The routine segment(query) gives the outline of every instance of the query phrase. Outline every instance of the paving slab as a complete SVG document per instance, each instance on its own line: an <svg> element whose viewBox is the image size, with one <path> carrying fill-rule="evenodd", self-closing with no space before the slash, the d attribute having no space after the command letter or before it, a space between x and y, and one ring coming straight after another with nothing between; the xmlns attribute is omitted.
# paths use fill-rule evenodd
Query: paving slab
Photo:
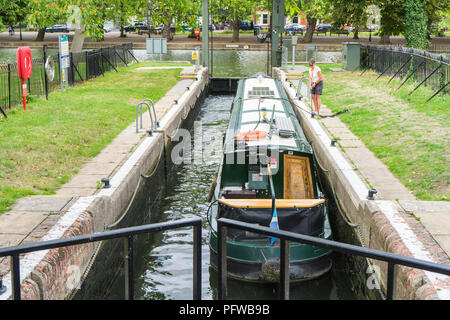
<svg viewBox="0 0 450 320"><path fill-rule="evenodd" d="M2 214L0 221L0 233L5 234L18 234L27 235L48 216L48 212L26 211L10 211Z"/></svg>
<svg viewBox="0 0 450 320"><path fill-rule="evenodd" d="M18 199L12 210L13 211L27 211L31 212L35 211L56 212L61 211L72 199L72 197L66 197L44 196L31 196L24 198Z"/></svg>

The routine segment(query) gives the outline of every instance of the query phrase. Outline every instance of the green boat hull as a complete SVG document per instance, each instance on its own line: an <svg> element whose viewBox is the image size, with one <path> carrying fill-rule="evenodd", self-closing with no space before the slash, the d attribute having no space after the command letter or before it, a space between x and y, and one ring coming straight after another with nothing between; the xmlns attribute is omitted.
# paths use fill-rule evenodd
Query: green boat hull
<svg viewBox="0 0 450 320"><path fill-rule="evenodd" d="M267 241L234 241L227 239L227 269L228 277L243 281L267 283L275 283L279 282L279 261L280 251L279 246L269 246ZM331 250L324 249L308 245L296 243L290 243L290 282L297 282L309 280L322 276L332 268ZM210 263L213 268L217 270L217 234L211 229L210 238Z"/></svg>

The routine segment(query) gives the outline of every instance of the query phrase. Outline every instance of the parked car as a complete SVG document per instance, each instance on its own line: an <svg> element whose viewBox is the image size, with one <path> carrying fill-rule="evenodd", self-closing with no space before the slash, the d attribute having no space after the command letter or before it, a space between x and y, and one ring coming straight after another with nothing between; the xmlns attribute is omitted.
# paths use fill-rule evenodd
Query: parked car
<svg viewBox="0 0 450 320"><path fill-rule="evenodd" d="M242 30L246 31L247 30L253 30L257 29L261 30L263 26L254 24L253 23L252 21L244 20L245 21L241 21L239 29Z"/></svg>
<svg viewBox="0 0 450 320"><path fill-rule="evenodd" d="M152 29L156 34L161 34L163 29L164 24L159 26ZM176 33L176 29L174 25L170 25L170 30L172 34L175 34Z"/></svg>
<svg viewBox="0 0 450 320"><path fill-rule="evenodd" d="M67 26L65 25L59 24L61 25L54 25L51 27L46 28L46 32L52 33L57 32L69 33L69 30Z"/></svg>
<svg viewBox="0 0 450 320"><path fill-rule="evenodd" d="M447 29L441 25L437 24L431 24L431 32L435 34L439 37L443 37Z"/></svg>
<svg viewBox="0 0 450 320"><path fill-rule="evenodd" d="M320 25L316 26L315 31L317 34L320 33L324 33L326 34L332 27L332 25L330 24L318 24Z"/></svg>
<svg viewBox="0 0 450 320"><path fill-rule="evenodd" d="M112 27L108 26L104 26L103 29L104 33L107 33L112 31Z"/></svg>
<svg viewBox="0 0 450 320"><path fill-rule="evenodd" d="M343 34L348 36L350 33L354 31L354 29L353 27L343 28L336 28L332 27L330 30L330 36L332 33L337 34Z"/></svg>
<svg viewBox="0 0 450 320"><path fill-rule="evenodd" d="M306 27L297 23L293 23L285 25L284 30L286 35L290 32L292 32L294 34L299 33L304 34L302 33L306 31Z"/></svg>

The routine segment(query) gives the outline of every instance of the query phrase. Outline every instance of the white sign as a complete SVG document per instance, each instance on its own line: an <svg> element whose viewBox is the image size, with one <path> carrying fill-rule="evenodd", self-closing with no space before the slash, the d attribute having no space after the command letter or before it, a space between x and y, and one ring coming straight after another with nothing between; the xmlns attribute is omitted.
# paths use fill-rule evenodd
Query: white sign
<svg viewBox="0 0 450 320"><path fill-rule="evenodd" d="M59 40L60 40L59 46L60 52L60 63L62 68L68 68L70 67L69 44L68 37L65 35L61 36L60 36Z"/></svg>

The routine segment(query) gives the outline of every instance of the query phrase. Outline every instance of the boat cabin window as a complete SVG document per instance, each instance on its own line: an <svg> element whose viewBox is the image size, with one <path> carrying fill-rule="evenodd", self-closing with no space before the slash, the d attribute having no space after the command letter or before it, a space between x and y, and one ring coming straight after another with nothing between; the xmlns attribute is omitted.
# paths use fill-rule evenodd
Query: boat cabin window
<svg viewBox="0 0 450 320"><path fill-rule="evenodd" d="M265 97L273 97L275 93L274 92L272 89L271 91L269 87L253 87L251 91L250 89L248 92L248 98L254 98L262 96Z"/></svg>

